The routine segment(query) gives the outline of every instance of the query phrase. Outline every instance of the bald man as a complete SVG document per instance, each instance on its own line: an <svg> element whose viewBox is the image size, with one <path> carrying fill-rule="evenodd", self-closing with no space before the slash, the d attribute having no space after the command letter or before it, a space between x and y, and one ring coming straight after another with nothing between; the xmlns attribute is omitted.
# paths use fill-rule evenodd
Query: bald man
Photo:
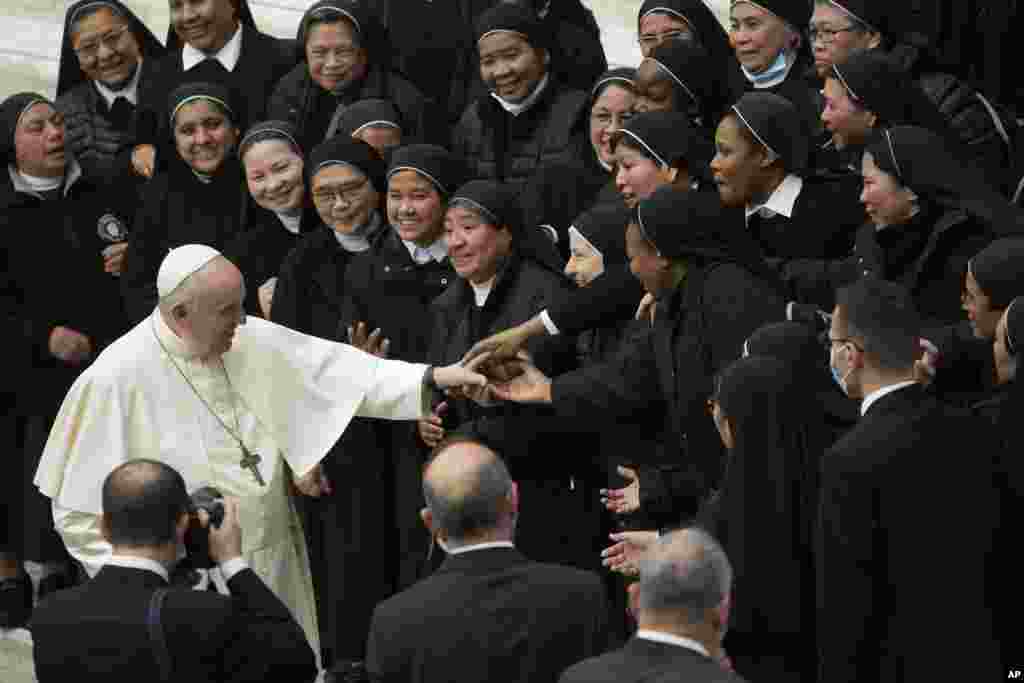
<svg viewBox="0 0 1024 683"><path fill-rule="evenodd" d="M302 625L315 651L319 651L315 604L306 547L291 492L293 487L313 498L332 491L319 464L355 416L400 420L423 418L435 389L487 381L470 369L457 366L438 368L378 358L352 347L309 336L258 318L246 319L243 307L245 283L239 269L212 247L187 244L171 251L160 266L157 279L159 304L152 314L107 348L72 386L53 425L34 483L52 501L55 525L70 553L93 575L110 555L110 544L102 537L100 484L109 472L126 460L141 457L156 458L180 471L190 492L207 485L238 498L245 535L243 554L250 566L288 607ZM209 578L225 594L230 587L216 568ZM371 451L351 457L376 457Z"/></svg>
<svg viewBox="0 0 1024 683"><path fill-rule="evenodd" d="M560 672L572 664L603 650L607 609L603 587L597 575L563 566L531 562L514 548L514 539L520 504L518 490L501 458L480 442L464 438L454 438L439 445L423 476L424 507L420 517L448 557L436 573L377 606L372 621L367 651L367 669L384 681L423 683L435 681L462 682L494 681L543 683L556 681Z"/></svg>
<svg viewBox="0 0 1024 683"><path fill-rule="evenodd" d="M32 622L36 679L41 683L71 680L86 682L170 680L235 683L276 680L311 681L317 676L315 658L301 628L284 605L251 570L242 556L243 529L239 526L238 500L227 499L223 522L209 530L209 556L221 567L233 594L230 598L207 591L168 589L169 572L178 559L178 549L190 524L189 501L182 475L162 462L139 459L121 464L108 475L102 485L104 538L112 545L112 555L94 579L81 586L54 594L38 606ZM159 606L159 621L166 647L169 677L162 677L148 627L157 591L166 591ZM204 512L202 522L210 524Z"/></svg>

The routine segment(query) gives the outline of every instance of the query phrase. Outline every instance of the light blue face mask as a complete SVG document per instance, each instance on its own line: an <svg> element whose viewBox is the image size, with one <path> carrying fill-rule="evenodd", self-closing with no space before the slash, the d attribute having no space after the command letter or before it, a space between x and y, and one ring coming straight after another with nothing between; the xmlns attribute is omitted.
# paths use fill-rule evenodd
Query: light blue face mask
<svg viewBox="0 0 1024 683"><path fill-rule="evenodd" d="M762 72L757 74L753 73L741 66L743 72L747 78L756 88L763 87L769 87L782 80L787 72L789 67L786 50L780 51L772 65Z"/></svg>

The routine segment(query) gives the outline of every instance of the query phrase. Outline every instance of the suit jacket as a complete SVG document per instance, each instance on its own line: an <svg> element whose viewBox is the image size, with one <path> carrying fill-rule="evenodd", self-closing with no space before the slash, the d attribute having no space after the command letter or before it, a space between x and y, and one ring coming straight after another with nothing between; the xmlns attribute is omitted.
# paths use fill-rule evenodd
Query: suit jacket
<svg viewBox="0 0 1024 683"><path fill-rule="evenodd" d="M820 667L819 680L835 683L858 681L994 680L1000 667L985 590L994 569L987 564L999 499L993 483L993 461L998 458L998 448L987 439L991 428L967 412L943 404L916 385L887 394L874 403L856 427L824 454L822 469L822 487L816 545Z"/></svg>
<svg viewBox="0 0 1024 683"><path fill-rule="evenodd" d="M577 661L597 654L604 647L606 611L604 592L598 576L572 568L532 562L514 549L496 547L450 556L434 574L377 606L371 625L367 650L367 669L387 682L418 683L441 681L448 683L492 681L544 683L556 681L560 672Z"/></svg>
<svg viewBox="0 0 1024 683"><path fill-rule="evenodd" d="M266 586L250 568L235 574L227 584L233 596L229 597L210 592L172 589L163 603L161 617L175 681L204 682L311 681L317 676L316 660L303 632L283 603ZM36 675L40 683L74 680L79 682L160 681L159 671L147 630L147 613L153 592L166 584L160 576L148 570L109 566L103 567L93 580L80 586L53 594L36 608L31 624Z"/></svg>
<svg viewBox="0 0 1024 683"><path fill-rule="evenodd" d="M621 683L657 681L673 681L691 683L740 683L744 680L736 675L723 670L717 662L693 650L680 646L633 638L620 649L580 662L565 671L559 680L560 683Z"/></svg>

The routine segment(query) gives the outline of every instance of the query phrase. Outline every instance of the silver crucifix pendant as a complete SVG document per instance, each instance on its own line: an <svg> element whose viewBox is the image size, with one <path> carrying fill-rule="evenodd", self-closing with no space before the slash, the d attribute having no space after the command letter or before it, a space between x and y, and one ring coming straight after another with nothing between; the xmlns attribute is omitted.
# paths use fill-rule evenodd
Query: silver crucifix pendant
<svg viewBox="0 0 1024 683"><path fill-rule="evenodd" d="M243 444L242 449L242 458L240 464L241 468L250 470L259 485L264 486L266 485L258 466L262 459L260 455L250 452Z"/></svg>

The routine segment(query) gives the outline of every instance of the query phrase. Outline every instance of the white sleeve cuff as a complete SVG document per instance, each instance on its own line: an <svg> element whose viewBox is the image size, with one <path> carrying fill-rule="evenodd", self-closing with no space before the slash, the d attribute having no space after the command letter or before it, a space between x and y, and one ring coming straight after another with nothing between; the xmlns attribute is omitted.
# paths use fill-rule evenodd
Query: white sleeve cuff
<svg viewBox="0 0 1024 683"><path fill-rule="evenodd" d="M249 568L247 561L242 557L237 557L220 564L219 567L225 581L229 581L239 572Z"/></svg>
<svg viewBox="0 0 1024 683"><path fill-rule="evenodd" d="M561 333L550 317L546 309L540 312L539 317L549 335L553 336L557 336Z"/></svg>

